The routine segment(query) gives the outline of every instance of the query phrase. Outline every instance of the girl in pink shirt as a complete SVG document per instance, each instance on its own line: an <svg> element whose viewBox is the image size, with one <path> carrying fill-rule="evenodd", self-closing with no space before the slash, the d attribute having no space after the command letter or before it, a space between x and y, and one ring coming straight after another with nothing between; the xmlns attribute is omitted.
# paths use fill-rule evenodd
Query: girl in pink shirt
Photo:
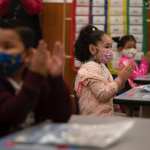
<svg viewBox="0 0 150 150"><path fill-rule="evenodd" d="M134 36L130 35L126 35L124 36L120 39L118 44L118 48L120 51L121 55L119 59L118 66L118 68L121 68L125 66L126 64L131 63L135 66L133 71L131 75L128 80L129 86L132 88L136 86L137 86L135 82L134 81L135 78L139 76L144 75L148 73L149 63L147 58L143 56L141 58L139 66L136 62L136 56L138 52L138 50L136 48L136 38L135 40Z"/></svg>
<svg viewBox="0 0 150 150"><path fill-rule="evenodd" d="M79 105L80 113L84 115L110 116L113 114L113 98L121 87L123 86L125 81L127 80L130 75L132 71L132 66L128 65L124 68L122 70L114 81L111 74L107 68L105 64L106 64L111 60L113 56L112 47L112 41L111 37L104 32L91 25L88 25L82 29L77 40L75 44L75 55L78 60L81 61L82 65L78 71L75 82L75 90L77 95L79 99Z"/></svg>

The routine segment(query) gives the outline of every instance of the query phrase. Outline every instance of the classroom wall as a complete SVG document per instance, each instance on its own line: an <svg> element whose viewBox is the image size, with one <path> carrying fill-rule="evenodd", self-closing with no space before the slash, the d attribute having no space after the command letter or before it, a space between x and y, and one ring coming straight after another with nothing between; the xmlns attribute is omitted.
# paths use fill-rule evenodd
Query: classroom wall
<svg viewBox="0 0 150 150"><path fill-rule="evenodd" d="M43 11L41 15L41 21L43 32L44 38L48 44L49 45L49 49L51 50L55 41L61 41L64 45L66 53L66 60L65 67L64 76L70 88L73 89L73 85L75 73L74 72L72 69L70 62L70 50L69 46L70 42L71 21L71 2L70 0L66 1L68 3L64 4L65 3L61 0L45 0L44 3L44 7Z"/></svg>
<svg viewBox="0 0 150 150"><path fill-rule="evenodd" d="M64 43L66 54L66 61L64 75L67 82L69 86L73 89L73 86L75 74L73 70L72 69L70 62L70 46L69 48L70 40L71 22L71 1L73 0L66 0L67 4L65 6L64 1L65 0L44 0L44 7L41 17L42 15L41 20L44 37L44 38L49 44L49 48L52 49L53 47L54 42L58 40ZM147 30L148 50L150 50L150 9L148 9L147 20L148 25L147 26Z"/></svg>
<svg viewBox="0 0 150 150"><path fill-rule="evenodd" d="M147 39L148 43L147 41L148 45L148 49L150 52L150 9L148 9L147 13L148 11L147 16Z"/></svg>

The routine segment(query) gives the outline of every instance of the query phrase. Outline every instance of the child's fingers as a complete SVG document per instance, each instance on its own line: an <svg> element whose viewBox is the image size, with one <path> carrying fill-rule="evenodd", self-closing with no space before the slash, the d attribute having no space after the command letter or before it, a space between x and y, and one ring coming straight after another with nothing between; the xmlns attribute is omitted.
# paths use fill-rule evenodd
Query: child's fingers
<svg viewBox="0 0 150 150"><path fill-rule="evenodd" d="M47 50L47 46L48 47L46 42L44 40L40 40L42 41L39 41L38 48L37 47L38 51L42 51Z"/></svg>
<svg viewBox="0 0 150 150"><path fill-rule="evenodd" d="M65 55L65 53L63 45L59 42L58 41L54 44L53 55L60 57L64 57Z"/></svg>
<svg viewBox="0 0 150 150"><path fill-rule="evenodd" d="M130 64L124 68L126 72L131 73L133 69L133 66Z"/></svg>
<svg viewBox="0 0 150 150"><path fill-rule="evenodd" d="M49 57L49 53L47 43L45 41L41 40L39 43L37 50L38 55L39 59L45 59L42 61L46 61Z"/></svg>
<svg viewBox="0 0 150 150"><path fill-rule="evenodd" d="M34 48L32 48L31 51L32 54L35 54L37 50Z"/></svg>

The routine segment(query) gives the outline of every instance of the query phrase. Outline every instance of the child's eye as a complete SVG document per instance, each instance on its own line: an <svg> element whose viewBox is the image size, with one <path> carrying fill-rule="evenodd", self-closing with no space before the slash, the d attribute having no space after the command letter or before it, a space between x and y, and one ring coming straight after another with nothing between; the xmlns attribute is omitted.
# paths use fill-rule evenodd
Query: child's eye
<svg viewBox="0 0 150 150"><path fill-rule="evenodd" d="M112 48L112 45L108 45L110 46L105 46L105 48Z"/></svg>
<svg viewBox="0 0 150 150"><path fill-rule="evenodd" d="M6 43L5 42L4 47L6 50L14 47L14 45L10 43Z"/></svg>

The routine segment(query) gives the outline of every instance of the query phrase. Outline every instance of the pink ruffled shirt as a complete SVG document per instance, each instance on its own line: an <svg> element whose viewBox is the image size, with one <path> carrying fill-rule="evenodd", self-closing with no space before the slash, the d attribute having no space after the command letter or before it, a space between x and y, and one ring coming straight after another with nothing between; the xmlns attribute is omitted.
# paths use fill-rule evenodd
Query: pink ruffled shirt
<svg viewBox="0 0 150 150"><path fill-rule="evenodd" d="M134 84L134 81L133 81L136 77L144 75L148 73L149 65L148 61L144 58L142 58L139 66L137 65L134 59L130 58L129 58L126 56L121 56L119 60L119 61L118 65L120 69L121 68L127 64L130 63L132 63L135 67L129 79L128 80L130 86L133 87L137 86L135 82Z"/></svg>
<svg viewBox="0 0 150 150"><path fill-rule="evenodd" d="M117 92L118 90L118 86L116 82L114 82L112 76L109 71L104 64L99 64L93 61L89 61L81 66L81 67L78 71L75 82L75 90L79 98L79 102L80 112L82 115L86 115L105 116L111 116L113 113L113 98Z"/></svg>

